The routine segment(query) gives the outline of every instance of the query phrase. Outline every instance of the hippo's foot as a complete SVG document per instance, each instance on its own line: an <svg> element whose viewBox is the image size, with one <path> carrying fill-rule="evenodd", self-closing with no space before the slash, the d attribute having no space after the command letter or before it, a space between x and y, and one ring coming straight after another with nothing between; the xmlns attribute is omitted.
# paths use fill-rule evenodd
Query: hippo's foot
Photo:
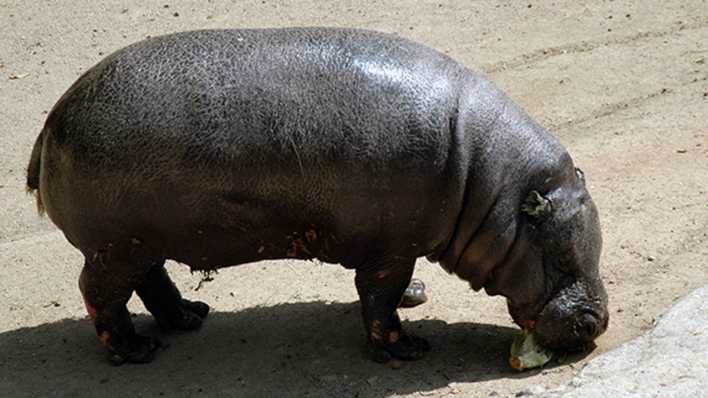
<svg viewBox="0 0 708 398"><path fill-rule="evenodd" d="M198 329L209 312L209 306L202 302L183 299L177 288L171 280L163 266L155 266L148 273L142 285L138 287L136 291L146 307L153 315L158 324L163 331L185 331Z"/></svg>
<svg viewBox="0 0 708 398"><path fill-rule="evenodd" d="M126 362L133 363L147 363L153 360L157 349L162 346L161 342L156 338L143 336L135 334L128 337L123 337L117 338L107 332L103 332L100 338L109 351L109 360L114 365L120 365Z"/></svg>
<svg viewBox="0 0 708 398"><path fill-rule="evenodd" d="M87 311L94 324L97 335L102 345L108 349L110 362L116 366L126 362L133 363L146 363L152 360L161 344L156 338L141 336L135 332L131 316L127 309L126 304L140 280L131 276L140 274L135 270L148 269L153 260L137 258L135 262L119 261L125 259L117 251L112 263L108 264L99 262L99 257L87 259L80 278L79 283ZM127 275L107 270L127 270ZM112 257L105 256L102 260L108 261Z"/></svg>
<svg viewBox="0 0 708 398"><path fill-rule="evenodd" d="M426 352L430 351L431 347L427 340L423 338L398 332L391 332L389 335L389 342L377 341L372 341L372 356L375 361L381 363L385 363L392 359L411 360L416 360L422 358ZM396 341L391 344L390 340L396 335Z"/></svg>
<svg viewBox="0 0 708 398"><path fill-rule="evenodd" d="M418 279L411 279L411 280L403 295L399 308L412 308L421 305L427 301L427 296L425 292L425 285L422 280Z"/></svg>
<svg viewBox="0 0 708 398"><path fill-rule="evenodd" d="M156 312L154 316L161 329L166 332L178 330L182 331L197 330L201 325L203 320L207 315L209 311L209 306L204 302L181 299L180 303L169 311Z"/></svg>

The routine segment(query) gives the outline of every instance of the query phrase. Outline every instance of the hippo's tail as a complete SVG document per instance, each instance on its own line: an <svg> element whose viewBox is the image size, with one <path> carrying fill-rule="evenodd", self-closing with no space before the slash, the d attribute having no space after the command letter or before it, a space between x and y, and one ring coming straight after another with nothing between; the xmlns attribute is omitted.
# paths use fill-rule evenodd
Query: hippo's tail
<svg viewBox="0 0 708 398"><path fill-rule="evenodd" d="M39 190L40 182L40 175L42 152L44 137L46 134L46 127L39 135L36 140L33 148L30 161L27 170L27 192L31 194L34 193L36 198L37 208L40 215L44 214L44 207Z"/></svg>

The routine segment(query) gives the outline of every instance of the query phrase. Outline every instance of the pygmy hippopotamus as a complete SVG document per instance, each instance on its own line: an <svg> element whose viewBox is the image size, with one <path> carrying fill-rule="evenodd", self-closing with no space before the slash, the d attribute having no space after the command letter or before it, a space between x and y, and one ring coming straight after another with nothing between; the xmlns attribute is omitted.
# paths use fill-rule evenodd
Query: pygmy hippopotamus
<svg viewBox="0 0 708 398"><path fill-rule="evenodd" d="M208 30L178 33L144 40L109 55L75 82L53 108L35 144L28 169L27 185L51 219L86 259L78 283L98 335L116 363L151 361L158 341L136 334L126 304L134 291L164 329L189 330L199 327L210 308L204 303L183 299L163 266L168 258L189 265L192 270L208 270L269 259L316 259L356 270L355 283L360 299L366 333L376 359L417 359L430 347L425 340L404 332L396 311L409 284L417 257L425 257L468 282L472 289L506 297L512 320L524 327L534 326L539 340L548 347L565 350L582 347L607 329L607 297L598 270L601 242L598 212L586 188L584 176L558 141L540 127L492 83L443 54L395 35L355 29L294 28L286 29Z"/></svg>

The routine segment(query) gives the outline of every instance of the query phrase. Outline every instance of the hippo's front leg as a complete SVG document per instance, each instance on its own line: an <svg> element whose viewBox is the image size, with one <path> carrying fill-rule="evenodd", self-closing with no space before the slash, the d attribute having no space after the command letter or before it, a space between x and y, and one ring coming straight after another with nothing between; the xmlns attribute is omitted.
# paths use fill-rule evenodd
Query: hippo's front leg
<svg viewBox="0 0 708 398"><path fill-rule="evenodd" d="M387 258L375 261L367 262L365 266L357 269L355 281L362 307L362 314L368 339L373 350L373 358L378 362L386 362L392 358L412 360L421 358L425 352L430 350L430 345L425 339L406 334L402 329L401 323L396 310L411 279L416 259L402 258Z"/></svg>

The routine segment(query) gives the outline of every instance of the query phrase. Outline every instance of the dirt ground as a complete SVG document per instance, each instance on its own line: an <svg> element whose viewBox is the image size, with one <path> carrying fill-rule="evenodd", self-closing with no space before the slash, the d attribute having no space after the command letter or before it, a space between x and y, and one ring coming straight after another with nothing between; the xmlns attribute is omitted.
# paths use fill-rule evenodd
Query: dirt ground
<svg viewBox="0 0 708 398"><path fill-rule="evenodd" d="M697 0L535 1L349 1L345 2L225 1L30 1L0 0L0 313L0 396L92 395L384 397L401 396L512 396L532 384L552 385L569 380L585 361L651 329L656 315L680 297L708 280L708 2ZM367 360L352 272L336 266L292 261L266 262L221 270L212 282L200 284L200 276L175 263L168 268L186 296L211 303L214 312L199 332L162 336L137 300L131 301L139 332L157 334L169 345L151 365L110 367L84 311L76 283L82 259L47 219L38 217L33 199L24 192L24 171L34 141L51 106L81 73L112 51L148 36L199 28L291 26L295 25L351 26L393 32L431 46L486 74L565 144L589 180L589 187L601 212L605 241L601 267L610 296L611 324L587 358L567 358L539 371L516 374L506 365L507 349L516 332L502 298L471 292L465 283L421 259L415 274L426 281L431 302L403 313L408 329L429 338L435 349L424 359L395 370Z"/></svg>

